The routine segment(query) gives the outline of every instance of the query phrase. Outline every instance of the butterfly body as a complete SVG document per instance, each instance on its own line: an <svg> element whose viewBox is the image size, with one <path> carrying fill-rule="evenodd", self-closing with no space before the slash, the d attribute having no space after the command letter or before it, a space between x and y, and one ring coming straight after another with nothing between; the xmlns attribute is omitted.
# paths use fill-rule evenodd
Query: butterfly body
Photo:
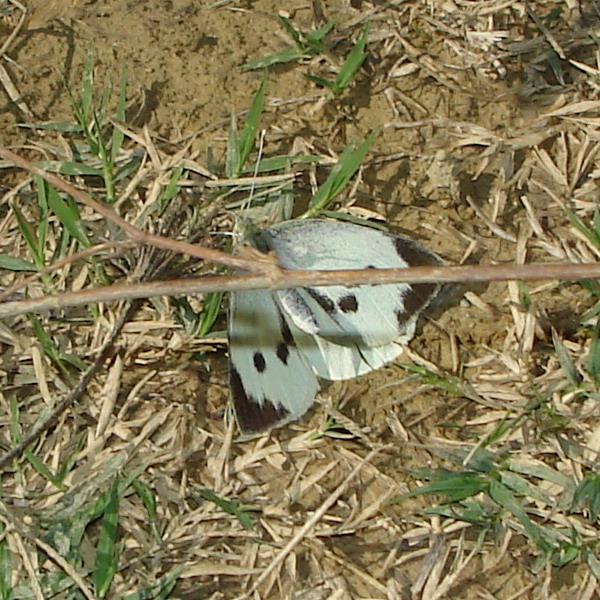
<svg viewBox="0 0 600 600"><path fill-rule="evenodd" d="M440 289L437 284L384 284L378 285L311 287L272 291L245 291L233 293L230 302L229 333L231 391L238 425L243 433L252 433L278 426L302 416L311 406L319 387L317 376L331 380L344 380L364 374L394 360L413 336L419 314L428 306ZM345 222L317 219L285 221L254 233L250 242L260 250L274 253L280 266L287 269L320 270L382 268L404 268L417 265L438 265L442 262L436 255L408 238Z"/></svg>

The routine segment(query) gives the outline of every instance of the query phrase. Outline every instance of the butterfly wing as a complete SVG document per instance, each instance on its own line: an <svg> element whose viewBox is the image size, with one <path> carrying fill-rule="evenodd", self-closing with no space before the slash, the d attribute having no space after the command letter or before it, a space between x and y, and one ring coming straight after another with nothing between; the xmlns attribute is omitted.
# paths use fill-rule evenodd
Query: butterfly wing
<svg viewBox="0 0 600 600"><path fill-rule="evenodd" d="M311 352L309 359L318 375L328 379L348 379L375 369L397 357L402 351L402 346L413 337L419 314L426 308L439 291L437 284L386 284L375 286L356 286L351 288L343 286L299 288L277 292L279 299L287 314L300 331L314 337L320 356L304 341L296 340L299 346L307 345ZM443 263L436 255L407 238L348 223L316 219L284 222L260 232L257 244L259 248L274 251L282 267L293 269L324 270L333 269L399 268L416 265L435 265Z"/></svg>
<svg viewBox="0 0 600 600"><path fill-rule="evenodd" d="M229 370L230 384L237 423L242 433L253 433L274 427L299 418L309 409L318 390L318 380L304 353L300 352L291 329L296 329L288 319L272 292L258 290L231 293L228 328L229 348Z"/></svg>
<svg viewBox="0 0 600 600"><path fill-rule="evenodd" d="M403 351L403 346L395 342L382 346L369 348L358 345L342 345L333 343L321 337L308 334L296 327L293 332L297 347L305 356L318 376L328 380L347 380L364 374L376 369L393 360Z"/></svg>

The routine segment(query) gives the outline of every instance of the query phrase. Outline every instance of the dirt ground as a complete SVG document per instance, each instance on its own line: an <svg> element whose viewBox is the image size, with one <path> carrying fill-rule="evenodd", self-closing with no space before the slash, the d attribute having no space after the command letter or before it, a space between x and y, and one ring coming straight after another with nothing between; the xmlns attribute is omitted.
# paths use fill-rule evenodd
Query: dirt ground
<svg viewBox="0 0 600 600"><path fill-rule="evenodd" d="M114 473L138 475L157 497L156 538L141 500L130 492L123 496L120 512L121 561L109 598L124 598L181 566L172 597L235 598L250 589L262 572L372 448L379 451L252 596L264 598L591 598L598 598L594 579L582 560L534 569L538 549L499 512L479 544L480 528L450 516L423 513L441 498L427 495L391 505L388 501L418 485L412 469L447 466L448 449L472 449L509 417L517 424L490 447L500 456L548 464L562 473L573 459L565 449L566 442L596 449L599 413L591 404L563 401L559 365L551 342L553 326L577 361L586 361L590 340L581 331L583 316L595 300L577 284L553 281L538 283L493 283L454 287L424 319L402 362L417 365L442 379L419 377L393 364L354 381L323 386L323 400L301 421L251 441L238 441L222 419L228 399L225 344L221 335L207 341L187 336L166 301L144 304L119 340L121 366L111 364L91 383L88 393L47 441L42 456L56 467L80 440L80 452L60 494L36 473L11 492L26 498L27 511L66 518L69 492L80 499L107 489ZM600 132L596 33L600 19L594 3L560 2L288 1L215 2L182 0L114 1L28 0L26 21L3 57L5 95L0 103L0 142L31 158L53 160L70 153L71 138L20 123L74 122L67 88L78 89L88 48L94 46L96 87L118 86L124 68L127 74L127 128L159 147L162 161L185 148L185 157L216 172L223 161L231 114L245 115L263 73L239 68L246 62L281 50L290 43L277 18L280 10L302 31L335 19L326 51L314 58L269 68L263 155L306 152L334 160L348 143L380 130L355 186L340 202L350 214L377 216L393 230L421 241L451 264L598 260L574 229L558 200L570 200L583 219L593 214L600 171L594 148ZM335 74L365 24L369 25L368 57L351 86L337 99L305 76ZM76 334L58 323L49 326L66 349L94 348L101 328L112 320L110 308L95 322L78 324ZM199 487L250 506L256 529L244 529L235 517L202 497ZM107 430L99 437L92 436L110 380L119 389ZM300 199L327 176L329 165L301 171L296 185ZM13 2L1 2L0 43L14 30L21 13ZM208 211L209 191L198 174L187 176L187 195ZM27 175L2 163L3 195ZM230 221L226 213L215 211L207 229L224 230ZM345 428L321 434L327 414L334 414ZM9 323L22 339L32 335L24 318ZM13 389L19 381L4 362L2 384ZM0 208L6 234L12 219L8 199ZM151 176L136 187L140 200L151 193ZM557 400L553 410L532 408L541 397ZM95 546L93 525L84 535L88 554ZM23 247L6 237L4 251L14 254ZM53 394L66 391L56 378L48 383ZM36 559L39 569L54 569L47 557ZM587 523L586 535L597 538L597 523ZM17 362L27 366L33 360L25 349ZM6 77L19 95L11 99Z"/></svg>

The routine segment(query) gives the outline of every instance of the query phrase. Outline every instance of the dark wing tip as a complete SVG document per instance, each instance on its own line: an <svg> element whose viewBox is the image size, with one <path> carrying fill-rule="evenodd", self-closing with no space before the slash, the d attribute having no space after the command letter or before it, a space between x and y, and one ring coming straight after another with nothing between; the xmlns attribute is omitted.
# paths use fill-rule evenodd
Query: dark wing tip
<svg viewBox="0 0 600 600"><path fill-rule="evenodd" d="M267 399L263 398L261 403L258 399L248 395L245 390L238 372L232 364L230 364L229 372L230 380L230 386L235 414L237 423L240 430L244 434L248 434L259 433L283 424L290 420L291 413L283 407L276 406Z"/></svg>

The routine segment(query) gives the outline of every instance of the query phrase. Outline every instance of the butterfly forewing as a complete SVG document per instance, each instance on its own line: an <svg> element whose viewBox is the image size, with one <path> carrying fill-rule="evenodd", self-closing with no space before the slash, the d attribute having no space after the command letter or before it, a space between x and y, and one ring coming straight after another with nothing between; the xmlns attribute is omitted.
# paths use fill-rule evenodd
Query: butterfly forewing
<svg viewBox="0 0 600 600"><path fill-rule="evenodd" d="M250 433L270 428L298 418L309 409L318 390L318 383L314 372L305 355L299 352L282 309L271 292L259 290L238 292L231 295L228 327L230 384L237 422L242 432Z"/></svg>
<svg viewBox="0 0 600 600"><path fill-rule="evenodd" d="M375 286L336 286L286 290L278 292L282 304L297 326L307 333L317 335L335 344L351 346L357 344L363 347L379 347L395 342L406 343L413 335L418 316L437 294L439 287L435 284L388 284ZM336 269L398 268L416 265L436 265L442 262L436 255L407 238L348 223L320 220L299 220L282 223L261 232L262 243L275 253L281 266L291 269L325 270Z"/></svg>

